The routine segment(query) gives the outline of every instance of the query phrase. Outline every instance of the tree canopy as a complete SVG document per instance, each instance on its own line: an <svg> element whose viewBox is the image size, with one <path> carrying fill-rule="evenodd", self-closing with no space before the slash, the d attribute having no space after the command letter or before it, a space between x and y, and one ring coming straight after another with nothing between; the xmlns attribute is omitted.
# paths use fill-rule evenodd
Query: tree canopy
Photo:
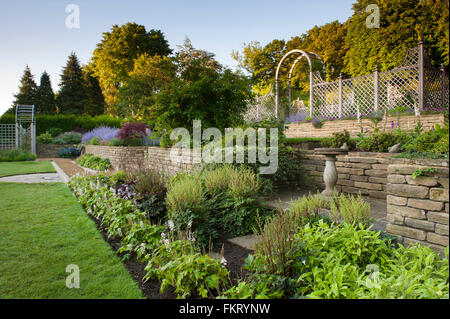
<svg viewBox="0 0 450 319"><path fill-rule="evenodd" d="M274 82L275 72L278 64L284 54L293 49L300 49L318 54L323 58L326 66L326 77L328 81L337 79L340 73L345 77L353 77L372 73L377 64L381 70L388 70L398 66L404 60L407 49L417 46L420 38L424 41L428 54L435 65L443 63L448 67L449 59L448 49L449 33L449 0L443 0L381 0L377 1L380 11L380 28L368 28L365 23L369 15L366 11L367 6L374 2L370 0L357 0L353 7L353 15L343 23L336 21L320 26L316 26L301 35L292 37L289 41L276 39L263 46L257 42L251 42L243 46L242 52L233 52L234 59L238 61L240 67L250 73L255 83L256 91L263 91L269 84ZM306 61L301 61L297 66L293 75L293 87L306 91L309 87L309 69ZM285 85L290 65L295 58L294 56L286 61L281 69L281 83ZM317 65L312 68L321 69Z"/></svg>
<svg viewBox="0 0 450 319"><path fill-rule="evenodd" d="M92 63L92 69L95 75L98 79L104 95L107 106L107 113L116 113L117 96L119 88L126 84L129 79L129 73L133 70L135 60L143 54L165 56L170 55L172 51L169 47L168 43L163 34L160 30L154 30L146 31L144 26L133 23L128 23L122 26L114 25L110 32L105 32L101 41L97 46L93 54Z"/></svg>

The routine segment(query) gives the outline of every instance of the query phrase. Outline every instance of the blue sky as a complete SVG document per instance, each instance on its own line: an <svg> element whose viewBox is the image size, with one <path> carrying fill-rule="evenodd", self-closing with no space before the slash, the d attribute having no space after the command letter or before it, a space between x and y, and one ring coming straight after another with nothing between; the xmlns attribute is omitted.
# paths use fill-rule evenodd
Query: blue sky
<svg viewBox="0 0 450 319"><path fill-rule="evenodd" d="M355 0L270 0L220 0L168 0L164 1L142 0L89 0L74 0L70 1L52 0L5 1L0 0L0 115L9 108L18 89L19 82L26 64L28 63L38 85L41 73L45 70L51 75L53 90L57 91L61 70L71 52L75 51L83 64L88 62L97 43L101 40L103 32L109 31L113 24L121 25L127 22L135 22L143 25L148 29L160 29L165 35L172 49L181 44L186 36L190 38L194 47L215 53L218 62L235 68L236 63L231 57L231 52L242 48L242 44L257 40L264 45L274 39L289 39L294 36L300 35L315 25L321 25L336 20L343 22L352 14L352 4ZM77 4L80 10L80 29L68 29L65 24L68 14L65 10L68 4Z"/></svg>

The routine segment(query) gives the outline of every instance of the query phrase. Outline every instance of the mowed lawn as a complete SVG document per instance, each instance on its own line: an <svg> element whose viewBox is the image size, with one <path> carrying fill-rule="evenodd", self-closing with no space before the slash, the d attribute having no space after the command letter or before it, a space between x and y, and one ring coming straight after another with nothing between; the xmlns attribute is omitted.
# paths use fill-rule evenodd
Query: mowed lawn
<svg viewBox="0 0 450 319"><path fill-rule="evenodd" d="M24 184L18 183L0 183L0 298L143 298L142 293L124 266L98 231L94 222L89 218L65 184L59 183ZM66 288L66 278L71 274L66 272L66 267L70 264L78 265L80 272L80 288Z"/></svg>
<svg viewBox="0 0 450 319"><path fill-rule="evenodd" d="M19 161L17 162L0 162L0 177L37 173L55 173L56 171L50 161Z"/></svg>

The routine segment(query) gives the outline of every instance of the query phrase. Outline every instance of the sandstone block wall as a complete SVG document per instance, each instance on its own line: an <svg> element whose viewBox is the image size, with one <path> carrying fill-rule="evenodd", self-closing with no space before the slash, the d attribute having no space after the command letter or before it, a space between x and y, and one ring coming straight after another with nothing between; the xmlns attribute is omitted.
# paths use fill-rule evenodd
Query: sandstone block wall
<svg viewBox="0 0 450 319"><path fill-rule="evenodd" d="M387 223L386 231L399 237L400 242L406 245L412 243L418 243L426 245L443 254L445 247L449 245L449 160L416 160L392 159L388 167L387 186ZM412 174L418 169L425 169L432 168L436 171L425 177L412 178Z"/></svg>
<svg viewBox="0 0 450 319"><path fill-rule="evenodd" d="M356 120L344 120L326 121L320 129L314 128L311 123L293 123L286 126L285 134L288 138L311 137L330 137L335 132L342 132L346 129L352 137L357 137L357 136L362 126L364 130L368 130L368 134L373 131L373 124L371 120L367 119L363 119L359 122ZM432 114L430 115L423 115L420 117L412 116L388 117L386 122L383 120L378 126L382 128L386 127L386 131L391 129L391 121L394 121L395 125L399 122L401 130L412 131L420 119L421 122L425 131L430 130L432 126L436 124L443 125L445 117L443 114Z"/></svg>
<svg viewBox="0 0 450 319"><path fill-rule="evenodd" d="M336 165L338 173L337 189L342 192L366 195L377 198L386 199L387 170L391 154L387 153L377 153L351 152L347 155L337 157ZM325 157L321 155L315 155L314 151L304 150L302 153L302 157L300 165L310 174L318 187L324 190L323 174L325 166Z"/></svg>

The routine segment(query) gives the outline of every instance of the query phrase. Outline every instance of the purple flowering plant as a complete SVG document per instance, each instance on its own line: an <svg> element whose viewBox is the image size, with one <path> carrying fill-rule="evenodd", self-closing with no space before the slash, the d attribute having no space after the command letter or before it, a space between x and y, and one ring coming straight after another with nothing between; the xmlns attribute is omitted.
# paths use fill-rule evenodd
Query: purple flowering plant
<svg viewBox="0 0 450 319"><path fill-rule="evenodd" d="M119 131L119 129L103 126L104 127L99 127L92 130L84 134L82 138L82 142L88 142L92 140L93 138L97 138L101 141L109 141L115 138Z"/></svg>

